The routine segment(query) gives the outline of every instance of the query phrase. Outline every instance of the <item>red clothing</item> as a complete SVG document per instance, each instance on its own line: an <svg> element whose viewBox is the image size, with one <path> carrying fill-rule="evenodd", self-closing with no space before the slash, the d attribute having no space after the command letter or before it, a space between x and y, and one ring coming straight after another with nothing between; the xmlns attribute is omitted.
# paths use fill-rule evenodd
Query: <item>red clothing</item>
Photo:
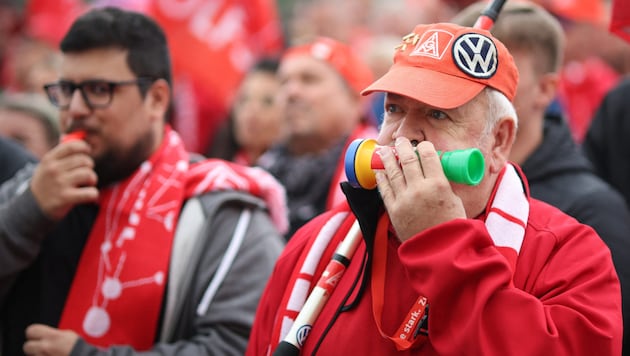
<svg viewBox="0 0 630 356"><path fill-rule="evenodd" d="M369 281L356 307L339 315L328 331L329 324L355 281L359 278L365 243L361 243L350 264L312 328L302 349L302 355L311 355L317 342L321 341L317 355L386 355L390 354L429 355L620 355L622 335L621 292L609 250L593 230L543 202L529 198L530 212L524 239L513 275L505 258L494 245L482 220L457 219L422 232L401 244L393 237L388 242L386 279L382 326L385 333L393 335L420 294L426 296L429 304L428 339L416 348L398 353L394 344L379 333L372 312L372 298ZM281 300L288 291L287 284L302 252L324 223L336 212L350 209L345 204L314 219L291 238L279 260L260 303L247 352L247 356L272 354L278 342L270 340Z"/></svg>

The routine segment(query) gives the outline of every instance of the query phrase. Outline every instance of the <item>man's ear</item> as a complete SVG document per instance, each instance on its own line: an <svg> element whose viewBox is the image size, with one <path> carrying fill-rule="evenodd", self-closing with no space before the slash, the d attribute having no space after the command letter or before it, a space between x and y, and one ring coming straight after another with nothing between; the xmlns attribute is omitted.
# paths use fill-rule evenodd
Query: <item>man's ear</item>
<svg viewBox="0 0 630 356"><path fill-rule="evenodd" d="M495 126L492 132L493 144L491 148L489 160L488 164L490 173L498 173L504 166L507 161L516 136L516 118L502 117Z"/></svg>
<svg viewBox="0 0 630 356"><path fill-rule="evenodd" d="M556 97L559 83L559 75L556 73L546 73L539 76L538 85L539 89L539 93L536 97L537 99L537 103L544 111Z"/></svg>
<svg viewBox="0 0 630 356"><path fill-rule="evenodd" d="M170 95L170 87L167 81L163 79L159 79L154 82L153 83L147 92L145 100L145 104L150 112L150 118L164 121L168 110L171 98Z"/></svg>

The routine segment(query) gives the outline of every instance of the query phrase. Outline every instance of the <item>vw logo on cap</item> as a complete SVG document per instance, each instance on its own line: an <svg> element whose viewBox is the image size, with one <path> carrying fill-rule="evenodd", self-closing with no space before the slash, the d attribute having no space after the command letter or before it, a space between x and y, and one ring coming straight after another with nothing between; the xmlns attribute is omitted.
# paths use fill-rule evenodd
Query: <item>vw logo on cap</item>
<svg viewBox="0 0 630 356"><path fill-rule="evenodd" d="M460 36L453 45L452 50L453 59L458 68L468 75L478 79L487 79L491 77L496 73L498 66L497 49L493 41L489 38L483 35L475 33L467 33Z"/></svg>

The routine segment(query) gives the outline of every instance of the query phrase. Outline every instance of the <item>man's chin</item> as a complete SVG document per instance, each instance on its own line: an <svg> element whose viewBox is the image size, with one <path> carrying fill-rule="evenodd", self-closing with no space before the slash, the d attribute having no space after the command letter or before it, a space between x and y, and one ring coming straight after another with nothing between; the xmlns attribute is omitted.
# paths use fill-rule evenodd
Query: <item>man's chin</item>
<svg viewBox="0 0 630 356"><path fill-rule="evenodd" d="M151 154L152 140L149 133L143 139L139 140L129 149L123 149L121 148L108 150L94 158L95 167L95 171L98 177L97 187L105 187L124 180L131 176L145 160L149 158Z"/></svg>
<svg viewBox="0 0 630 356"><path fill-rule="evenodd" d="M124 180L128 177L133 174L133 173L139 165L139 163L135 164L128 161L122 161L113 157L102 157L95 160L95 172L98 178L97 187L100 188L104 188L116 183Z"/></svg>

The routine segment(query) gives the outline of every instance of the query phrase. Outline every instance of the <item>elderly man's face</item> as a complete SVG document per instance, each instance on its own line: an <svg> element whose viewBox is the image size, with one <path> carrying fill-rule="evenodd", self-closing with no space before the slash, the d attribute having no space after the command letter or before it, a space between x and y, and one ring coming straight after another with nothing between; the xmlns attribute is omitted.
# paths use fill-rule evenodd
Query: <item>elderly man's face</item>
<svg viewBox="0 0 630 356"><path fill-rule="evenodd" d="M485 135L486 120L484 107L485 103L485 96L481 95L476 99L461 107L447 110L433 107L410 98L390 93L386 96L384 120L378 139L379 145L392 145L397 137L405 137L412 141L431 141L437 149L442 151L475 147L483 148L480 144Z"/></svg>
<svg viewBox="0 0 630 356"><path fill-rule="evenodd" d="M476 147L480 149L486 159L486 176L495 171L506 162L499 162L493 152L495 143L495 133L487 128L487 96L483 93L461 107L447 110L434 107L407 97L389 93L385 100L385 111L383 124L377 140L379 145L393 145L397 137L405 137L412 141L430 141L438 151L446 151ZM479 186L471 186L460 184L452 184L453 190L462 200L469 217L473 217L480 213L494 184L493 179L484 179Z"/></svg>

